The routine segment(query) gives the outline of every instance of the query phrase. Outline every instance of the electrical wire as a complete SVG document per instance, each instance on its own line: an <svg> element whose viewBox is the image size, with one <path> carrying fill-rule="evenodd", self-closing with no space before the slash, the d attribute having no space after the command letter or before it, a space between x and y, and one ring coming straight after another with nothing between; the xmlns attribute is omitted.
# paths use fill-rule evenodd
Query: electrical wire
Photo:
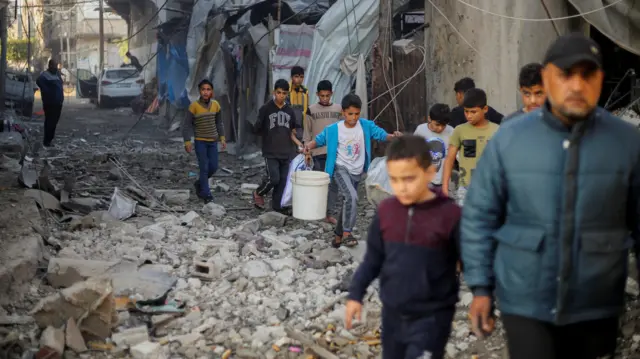
<svg viewBox="0 0 640 359"><path fill-rule="evenodd" d="M286 19L278 23L278 25L273 28L274 29L269 30L261 37L256 41L255 40L254 44L257 44L266 36L277 29L289 20L297 16L301 13L307 10L312 6L318 3L319 0L314 0L313 2L306 6L306 7L295 13ZM251 48L255 48L255 46Z"/></svg>
<svg viewBox="0 0 640 359"><path fill-rule="evenodd" d="M629 74L634 73L634 69L631 68L626 71L624 75L618 82L612 91L610 95L605 103L604 108L608 108L609 103L613 97L619 87ZM619 99L615 102L617 103L620 99Z"/></svg>
<svg viewBox="0 0 640 359"><path fill-rule="evenodd" d="M486 58L483 54L468 41L449 19L444 13L433 1L434 0L428 0L429 2L433 7L445 20L458 36L475 52L482 58L486 60L490 61L490 59Z"/></svg>
<svg viewBox="0 0 640 359"><path fill-rule="evenodd" d="M576 18L580 18L584 16L592 14L606 9L620 3L625 0L617 0L612 3L593 10L578 14L560 17L554 18L526 18L510 16L496 13L479 7L468 3L462 0L456 0L459 2L469 7L487 14L495 16L506 19L521 21L536 22L544 22L566 20Z"/></svg>
<svg viewBox="0 0 640 359"><path fill-rule="evenodd" d="M392 98L392 100L387 103L387 105L380 110L377 116L373 119L374 123L380 116L395 100L399 95L409 84L409 82L419 75L423 74L426 67L427 58L426 54L426 50L423 46L418 46L417 49L422 52L423 56L423 61L415 73L403 82L404 84L401 89L396 92ZM397 131L399 128L397 126Z"/></svg>
<svg viewBox="0 0 640 359"><path fill-rule="evenodd" d="M78 5L79 4L87 4L96 3L99 1L97 0L91 0L87 1L77 1L70 3L48 4L42 4L22 5L16 7L21 8L48 8L54 6L65 6L65 7Z"/></svg>
<svg viewBox="0 0 640 359"><path fill-rule="evenodd" d="M169 0L165 0L165 1L158 9L147 21L140 29L133 34L126 38L115 42L113 43L121 43L126 41L127 42L140 33L150 24L152 20L156 18L162 10L168 3ZM196 0L197 3L198 0Z"/></svg>

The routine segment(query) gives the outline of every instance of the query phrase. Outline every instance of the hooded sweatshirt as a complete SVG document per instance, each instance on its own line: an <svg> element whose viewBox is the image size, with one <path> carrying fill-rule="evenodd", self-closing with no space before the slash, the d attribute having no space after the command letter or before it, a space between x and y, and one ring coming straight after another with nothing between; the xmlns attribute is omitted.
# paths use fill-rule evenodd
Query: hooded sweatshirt
<svg viewBox="0 0 640 359"><path fill-rule="evenodd" d="M456 273L456 264L459 257L459 223L462 211L455 203L440 192L436 192L436 198L422 203L406 206L400 203L395 196L382 201L368 231L367 250L363 261L353 277L348 298L362 303L367 288L376 277L380 279L380 298L385 308L408 315L424 315L440 310L454 307L458 299L459 284Z"/></svg>
<svg viewBox="0 0 640 359"><path fill-rule="evenodd" d="M277 106L273 100L270 100L260 108L257 120L253 126L254 133L262 137L262 155L266 158L289 159L295 152L294 142L291 139L292 130L296 129L295 113L291 107L285 103L282 107Z"/></svg>

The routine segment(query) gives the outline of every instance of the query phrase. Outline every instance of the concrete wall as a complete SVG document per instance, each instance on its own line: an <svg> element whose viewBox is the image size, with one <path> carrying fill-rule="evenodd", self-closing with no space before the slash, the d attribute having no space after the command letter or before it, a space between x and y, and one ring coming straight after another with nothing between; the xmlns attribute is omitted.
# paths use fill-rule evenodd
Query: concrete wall
<svg viewBox="0 0 640 359"><path fill-rule="evenodd" d="M529 62L541 61L547 46L558 36L552 22L528 22L500 18L469 7L456 0L431 0L445 15L471 45L479 51L480 55L470 48L441 14L426 0L425 5L425 20L432 25L425 31L425 45L428 50L427 83L427 97L429 105L439 101L455 106L454 83L462 77L471 77L476 81L476 86L485 90L488 95L489 105L505 115L514 111L519 107L518 85L517 80L520 67ZM524 1L502 0L464 0L469 3L493 12L515 17L530 18L548 18L541 0ZM567 16L567 4L563 1L544 0L552 17ZM569 28L568 20L554 23L560 34L568 32Z"/></svg>
<svg viewBox="0 0 640 359"><path fill-rule="evenodd" d="M99 39L95 38L78 38L76 43L77 59L77 68L86 69L95 74L99 73ZM117 44L109 43L105 43L104 46L105 51L104 60L104 67L119 67L124 61L119 54L119 48Z"/></svg>

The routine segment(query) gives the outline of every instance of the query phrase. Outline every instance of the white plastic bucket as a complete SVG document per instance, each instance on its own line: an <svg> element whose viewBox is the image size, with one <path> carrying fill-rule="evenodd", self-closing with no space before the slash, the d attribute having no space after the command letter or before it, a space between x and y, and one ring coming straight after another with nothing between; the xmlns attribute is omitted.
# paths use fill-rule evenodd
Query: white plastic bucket
<svg viewBox="0 0 640 359"><path fill-rule="evenodd" d="M316 171L297 171L292 174L291 182L293 185L292 201L293 217L302 220L319 220L326 217L327 205L327 200L330 178L326 172Z"/></svg>

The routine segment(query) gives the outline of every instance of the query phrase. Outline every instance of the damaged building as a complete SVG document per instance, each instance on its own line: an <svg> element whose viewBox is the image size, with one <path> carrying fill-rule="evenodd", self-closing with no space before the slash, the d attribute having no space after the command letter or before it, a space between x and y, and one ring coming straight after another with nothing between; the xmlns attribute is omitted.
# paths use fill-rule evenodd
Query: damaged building
<svg viewBox="0 0 640 359"><path fill-rule="evenodd" d="M472 0L399 0L388 2L376 0L351 1L307 0L279 1L119 0L108 0L107 4L128 22L129 48L145 67L145 80L157 84L160 111L173 131L177 129L188 103L198 97L196 85L203 77L213 80L216 97L222 105L228 140L236 142L239 149L256 141L246 127L256 116L258 108L269 97L269 83L279 78L289 78L290 68L297 65L307 69L305 84L310 90L310 102L315 101L314 85L326 78L334 84L336 99L353 90L367 98L367 117L378 120L388 130L412 130L423 120L429 105L436 102L454 103L453 84L462 77L470 76L488 93L491 106L503 113L510 113L519 106L517 78L520 67L527 63L541 60L547 46L556 36L573 31L583 31L595 39L605 52L605 67L607 78L601 105L614 110L633 104L640 94L636 73L640 70L640 5L630 0L584 0L516 2L505 0L478 1ZM389 19L379 17L381 13L390 13Z"/></svg>

